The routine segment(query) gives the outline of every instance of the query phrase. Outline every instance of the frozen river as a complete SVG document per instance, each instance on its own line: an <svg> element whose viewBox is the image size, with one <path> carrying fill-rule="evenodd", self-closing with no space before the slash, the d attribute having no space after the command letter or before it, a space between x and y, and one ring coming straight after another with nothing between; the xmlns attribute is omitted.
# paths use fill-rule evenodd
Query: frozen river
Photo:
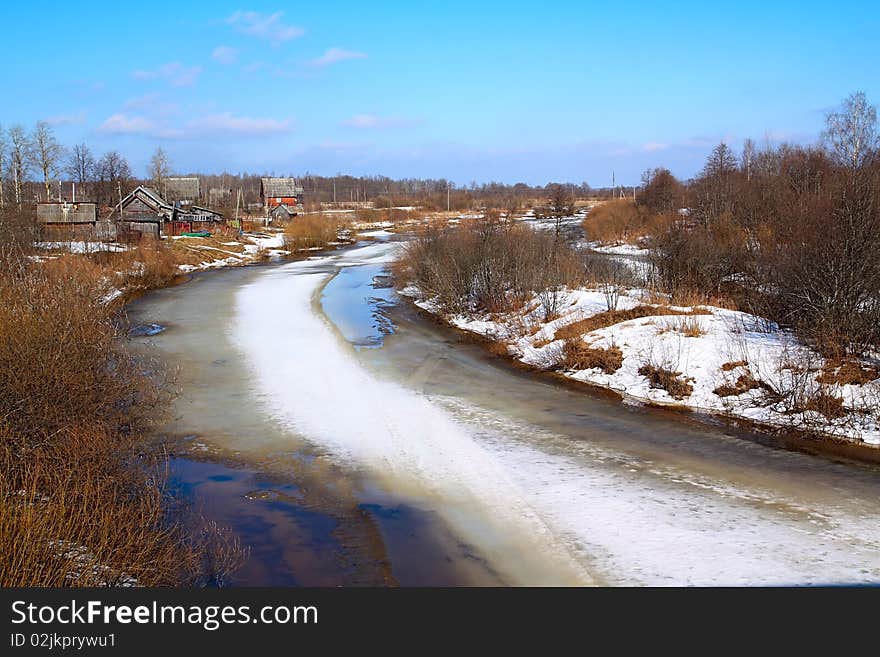
<svg viewBox="0 0 880 657"><path fill-rule="evenodd" d="M161 358L178 365L181 393L166 431L192 447L176 466L181 488L204 506L206 514L232 526L252 548L252 558L235 582L568 585L663 585L880 583L880 470L767 447L724 429L589 395L512 367L424 317L385 286L382 276L398 245L379 242L302 261L201 275L187 284L154 293L131 305L132 320L167 325L166 332L138 339L153 345Z"/></svg>

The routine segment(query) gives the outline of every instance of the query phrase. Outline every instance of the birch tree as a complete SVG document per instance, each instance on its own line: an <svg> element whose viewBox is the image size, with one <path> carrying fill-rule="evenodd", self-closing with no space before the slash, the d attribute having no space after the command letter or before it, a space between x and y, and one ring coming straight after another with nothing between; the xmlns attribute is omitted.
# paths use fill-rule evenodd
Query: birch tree
<svg viewBox="0 0 880 657"><path fill-rule="evenodd" d="M839 110L828 114L826 118L826 129L823 133L823 139L833 158L840 164L854 170L861 168L874 154L878 147L877 118L875 107L869 104L864 92L857 92L845 99Z"/></svg>
<svg viewBox="0 0 880 657"><path fill-rule="evenodd" d="M9 164L13 181L13 188L15 200L18 210L21 211L24 179L30 171L31 159L31 143L24 129L19 123L11 127L8 132L9 148Z"/></svg>
<svg viewBox="0 0 880 657"><path fill-rule="evenodd" d="M164 181L168 176L170 171L170 162L168 157L162 148L157 148L150 161L149 170L149 175L156 189L161 194Z"/></svg>
<svg viewBox="0 0 880 657"><path fill-rule="evenodd" d="M51 180L58 175L60 162L63 156L64 149L58 142L50 125L44 121L39 121L35 126L31 140L34 160L42 174L45 188L47 202L51 197Z"/></svg>

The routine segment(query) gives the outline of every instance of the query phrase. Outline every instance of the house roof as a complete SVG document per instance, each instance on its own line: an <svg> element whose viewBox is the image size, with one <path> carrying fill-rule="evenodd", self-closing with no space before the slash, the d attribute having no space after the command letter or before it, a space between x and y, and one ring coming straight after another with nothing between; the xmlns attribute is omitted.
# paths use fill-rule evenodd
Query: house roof
<svg viewBox="0 0 880 657"><path fill-rule="evenodd" d="M141 185L133 190L122 199L114 208L113 213L119 212L137 198L139 198L150 206L154 207L157 213L174 209L155 189Z"/></svg>
<svg viewBox="0 0 880 657"><path fill-rule="evenodd" d="M165 196L169 201L190 200L198 199L200 196L200 183L198 177L169 177L164 179L163 185Z"/></svg>
<svg viewBox="0 0 880 657"><path fill-rule="evenodd" d="M296 209L285 203L281 203L276 206L271 210L271 214L281 213L279 211L283 211L290 215L296 214Z"/></svg>
<svg viewBox="0 0 880 657"><path fill-rule="evenodd" d="M191 213L206 214L210 214L218 216L222 216L222 213L200 206L192 205L190 209Z"/></svg>
<svg viewBox="0 0 880 657"><path fill-rule="evenodd" d="M303 188L296 185L296 180L293 178L278 178L270 177L261 179L261 195L264 197L292 197L301 195L303 192Z"/></svg>

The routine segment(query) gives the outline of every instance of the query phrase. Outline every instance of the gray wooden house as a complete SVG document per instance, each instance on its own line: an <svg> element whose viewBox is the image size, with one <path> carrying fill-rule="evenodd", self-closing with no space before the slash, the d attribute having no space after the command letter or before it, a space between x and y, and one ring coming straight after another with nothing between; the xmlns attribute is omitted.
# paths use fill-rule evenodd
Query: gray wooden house
<svg viewBox="0 0 880 657"><path fill-rule="evenodd" d="M42 239L51 241L64 240L95 240L104 241L116 239L116 225L109 221L97 219L97 205L92 202L76 202L62 201L59 202L38 203L36 209L37 223Z"/></svg>
<svg viewBox="0 0 880 657"><path fill-rule="evenodd" d="M162 182L162 187L161 191L164 199L172 204L189 205L197 204L201 199L201 191L199 177L167 177Z"/></svg>
<svg viewBox="0 0 880 657"><path fill-rule="evenodd" d="M134 238L147 236L152 237L159 237L162 232L163 224L172 220L175 208L169 203L154 189L141 185L124 197L114 209L111 218L116 222L120 234Z"/></svg>

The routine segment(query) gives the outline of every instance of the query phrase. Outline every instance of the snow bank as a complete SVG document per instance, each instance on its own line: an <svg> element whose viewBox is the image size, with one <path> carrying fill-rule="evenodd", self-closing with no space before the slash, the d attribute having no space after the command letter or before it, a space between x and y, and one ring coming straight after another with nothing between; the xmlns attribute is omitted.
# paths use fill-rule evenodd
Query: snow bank
<svg viewBox="0 0 880 657"><path fill-rule="evenodd" d="M790 402L769 403L765 388L755 388L736 395L720 396L714 391L721 386L733 386L741 376L750 376L777 391L787 391L797 384L799 363L810 362L816 369L811 379L799 383L814 393L821 389L815 378L824 360L798 344L792 334L770 328L768 322L747 313L703 305L700 310L709 314L683 317L658 314L618 323L582 335L591 347L607 349L616 346L623 354L623 365L611 375L598 368L562 372L570 378L611 389L635 401L680 406L703 412L726 414L771 426L816 430L832 436L880 446L880 379L863 385L831 385L827 392L840 397L851 412L841 418L828 418L816 412L793 409ZM463 315L445 317L455 326L508 344L509 353L523 362L539 368L553 368L560 360L564 342L554 336L560 327L607 310L605 296L597 290L566 290L560 319L544 323L537 300L526 306L526 311L503 316ZM693 387L691 394L681 399L674 398L664 389L653 387L639 371L645 364L676 372ZM400 292L416 299L416 305L434 314L441 312L431 299L422 298L418 289L410 286ZM617 308L623 311L642 304L637 290L621 296ZM687 337L683 321L699 331L700 335Z"/></svg>
<svg viewBox="0 0 880 657"><path fill-rule="evenodd" d="M128 246L122 244L98 242L73 241L67 242L38 242L34 245L40 249L65 251L75 254L82 254L104 252L120 252L128 250Z"/></svg>

